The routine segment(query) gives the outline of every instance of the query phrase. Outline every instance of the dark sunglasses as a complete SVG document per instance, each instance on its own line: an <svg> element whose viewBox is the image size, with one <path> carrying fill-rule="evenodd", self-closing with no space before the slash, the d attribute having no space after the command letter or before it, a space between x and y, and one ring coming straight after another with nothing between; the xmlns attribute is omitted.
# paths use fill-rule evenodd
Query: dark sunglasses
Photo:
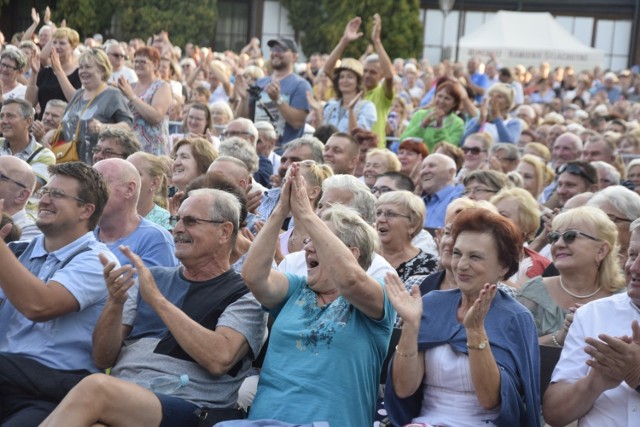
<svg viewBox="0 0 640 427"><path fill-rule="evenodd" d="M592 240L598 241L599 239L577 230L568 230L562 233L555 231L549 232L547 235L548 243L551 244L558 242L561 237L567 245L573 243L578 236L583 236Z"/></svg>
<svg viewBox="0 0 640 427"><path fill-rule="evenodd" d="M598 182L594 178L588 175L581 167L574 163L567 163L563 165L558 169L557 177L558 176L565 172L569 173L573 175L581 176L592 184L596 184Z"/></svg>
<svg viewBox="0 0 640 427"><path fill-rule="evenodd" d="M477 147L462 147L462 151L466 154L478 155L482 152L486 152L486 150L482 150L481 148Z"/></svg>

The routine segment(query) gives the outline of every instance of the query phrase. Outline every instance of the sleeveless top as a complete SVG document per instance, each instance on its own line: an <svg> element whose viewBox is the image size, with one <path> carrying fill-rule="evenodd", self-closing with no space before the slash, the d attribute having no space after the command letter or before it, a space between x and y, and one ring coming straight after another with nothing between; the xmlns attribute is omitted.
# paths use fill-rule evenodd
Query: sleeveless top
<svg viewBox="0 0 640 427"><path fill-rule="evenodd" d="M156 155L168 155L170 151L169 142L168 119L165 115L162 121L158 124L153 125L144 119L132 104L130 100L128 104L134 119L133 126L133 130L142 146L143 151ZM156 80L150 86L139 98L147 104L151 104L153 98L160 85L164 82L161 80Z"/></svg>

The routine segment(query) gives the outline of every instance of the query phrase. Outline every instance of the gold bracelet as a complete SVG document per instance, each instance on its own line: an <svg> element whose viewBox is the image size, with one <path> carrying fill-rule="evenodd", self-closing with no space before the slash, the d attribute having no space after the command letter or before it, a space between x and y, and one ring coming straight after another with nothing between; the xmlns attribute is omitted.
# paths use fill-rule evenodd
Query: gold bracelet
<svg viewBox="0 0 640 427"><path fill-rule="evenodd" d="M397 344L395 347L396 353L398 356L403 357L415 357L417 354L417 352L411 353L410 354L404 353L399 350Z"/></svg>

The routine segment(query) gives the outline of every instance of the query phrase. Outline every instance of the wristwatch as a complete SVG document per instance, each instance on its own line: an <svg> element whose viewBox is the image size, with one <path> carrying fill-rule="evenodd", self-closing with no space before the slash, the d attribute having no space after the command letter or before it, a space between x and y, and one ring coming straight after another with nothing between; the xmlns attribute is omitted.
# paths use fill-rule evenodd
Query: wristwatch
<svg viewBox="0 0 640 427"><path fill-rule="evenodd" d="M471 350L483 350L488 347L488 342L487 340L483 340L485 341L481 341L477 346L470 345L468 341L467 343L467 348Z"/></svg>
<svg viewBox="0 0 640 427"><path fill-rule="evenodd" d="M280 106L280 105L284 104L284 99L280 96L276 102L276 105Z"/></svg>

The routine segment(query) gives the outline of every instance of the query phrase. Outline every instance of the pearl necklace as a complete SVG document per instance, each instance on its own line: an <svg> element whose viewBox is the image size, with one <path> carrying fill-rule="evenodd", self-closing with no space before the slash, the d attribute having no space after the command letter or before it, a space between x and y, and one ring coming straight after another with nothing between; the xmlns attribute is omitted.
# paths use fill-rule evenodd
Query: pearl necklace
<svg viewBox="0 0 640 427"><path fill-rule="evenodd" d="M565 287L561 278L561 276L559 276L559 280L560 286L564 292L565 292L571 296L578 299L586 299L592 297L597 294L600 290L602 286L598 286L595 291L589 294L585 295L578 295L570 291Z"/></svg>

